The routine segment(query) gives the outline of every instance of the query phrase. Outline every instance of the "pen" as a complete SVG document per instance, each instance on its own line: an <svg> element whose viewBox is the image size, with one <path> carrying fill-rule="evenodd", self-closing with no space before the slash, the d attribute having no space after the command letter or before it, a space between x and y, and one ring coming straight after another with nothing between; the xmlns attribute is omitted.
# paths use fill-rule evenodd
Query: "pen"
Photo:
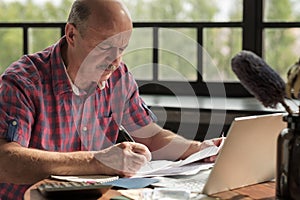
<svg viewBox="0 0 300 200"><path fill-rule="evenodd" d="M126 141L133 142L135 142L133 138L132 137L122 125L120 125L119 129L119 133L122 134Z"/></svg>

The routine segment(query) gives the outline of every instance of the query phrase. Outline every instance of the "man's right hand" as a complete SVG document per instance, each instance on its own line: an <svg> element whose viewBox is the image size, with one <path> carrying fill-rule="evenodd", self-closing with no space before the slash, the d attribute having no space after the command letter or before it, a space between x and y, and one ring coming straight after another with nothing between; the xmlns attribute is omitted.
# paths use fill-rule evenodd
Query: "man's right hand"
<svg viewBox="0 0 300 200"><path fill-rule="evenodd" d="M107 169L106 174L116 174L127 177L133 176L141 167L151 160L151 154L148 148L144 145L139 143L129 142L123 142L94 153L94 157Z"/></svg>

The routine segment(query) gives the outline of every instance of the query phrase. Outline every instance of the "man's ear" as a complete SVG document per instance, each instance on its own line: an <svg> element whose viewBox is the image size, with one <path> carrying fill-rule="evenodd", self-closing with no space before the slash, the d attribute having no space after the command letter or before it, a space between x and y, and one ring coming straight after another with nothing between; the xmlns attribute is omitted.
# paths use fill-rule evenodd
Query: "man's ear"
<svg viewBox="0 0 300 200"><path fill-rule="evenodd" d="M65 33L67 42L69 46L73 46L74 48L75 43L74 41L75 37L74 37L78 32L76 28L73 24L69 23L67 23L65 27Z"/></svg>

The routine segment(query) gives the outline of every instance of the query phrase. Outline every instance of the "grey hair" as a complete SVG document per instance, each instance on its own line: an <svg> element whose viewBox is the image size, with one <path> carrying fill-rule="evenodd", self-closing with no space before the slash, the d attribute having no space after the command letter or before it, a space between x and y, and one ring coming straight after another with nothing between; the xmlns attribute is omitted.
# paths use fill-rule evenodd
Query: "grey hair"
<svg viewBox="0 0 300 200"><path fill-rule="evenodd" d="M78 30L82 37L83 36L87 27L87 23L86 23L88 19L91 14L91 10L89 6L85 2L80 0L76 0L73 4L71 9L70 12L67 22L73 24Z"/></svg>

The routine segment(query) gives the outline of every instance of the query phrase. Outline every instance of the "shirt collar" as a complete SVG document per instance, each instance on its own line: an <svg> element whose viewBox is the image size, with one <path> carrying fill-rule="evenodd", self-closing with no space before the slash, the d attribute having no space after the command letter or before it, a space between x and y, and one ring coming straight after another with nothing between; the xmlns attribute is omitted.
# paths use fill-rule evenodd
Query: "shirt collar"
<svg viewBox="0 0 300 200"><path fill-rule="evenodd" d="M51 56L52 76L52 80L53 88L55 94L59 95L64 93L73 92L77 95L81 95L82 94L79 88L73 83L68 74L61 55L62 46L67 44L66 43L66 39L64 35L55 45L53 45ZM108 86L107 81L103 81L98 83L98 88L101 90Z"/></svg>
<svg viewBox="0 0 300 200"><path fill-rule="evenodd" d="M80 95L86 95L86 92L82 90L81 90L74 84L69 75L67 72L66 67L63 68L65 68L65 72L71 85L72 91L73 91L75 95L79 96ZM98 83L97 86L100 90L104 89L106 86L106 81L102 81Z"/></svg>

